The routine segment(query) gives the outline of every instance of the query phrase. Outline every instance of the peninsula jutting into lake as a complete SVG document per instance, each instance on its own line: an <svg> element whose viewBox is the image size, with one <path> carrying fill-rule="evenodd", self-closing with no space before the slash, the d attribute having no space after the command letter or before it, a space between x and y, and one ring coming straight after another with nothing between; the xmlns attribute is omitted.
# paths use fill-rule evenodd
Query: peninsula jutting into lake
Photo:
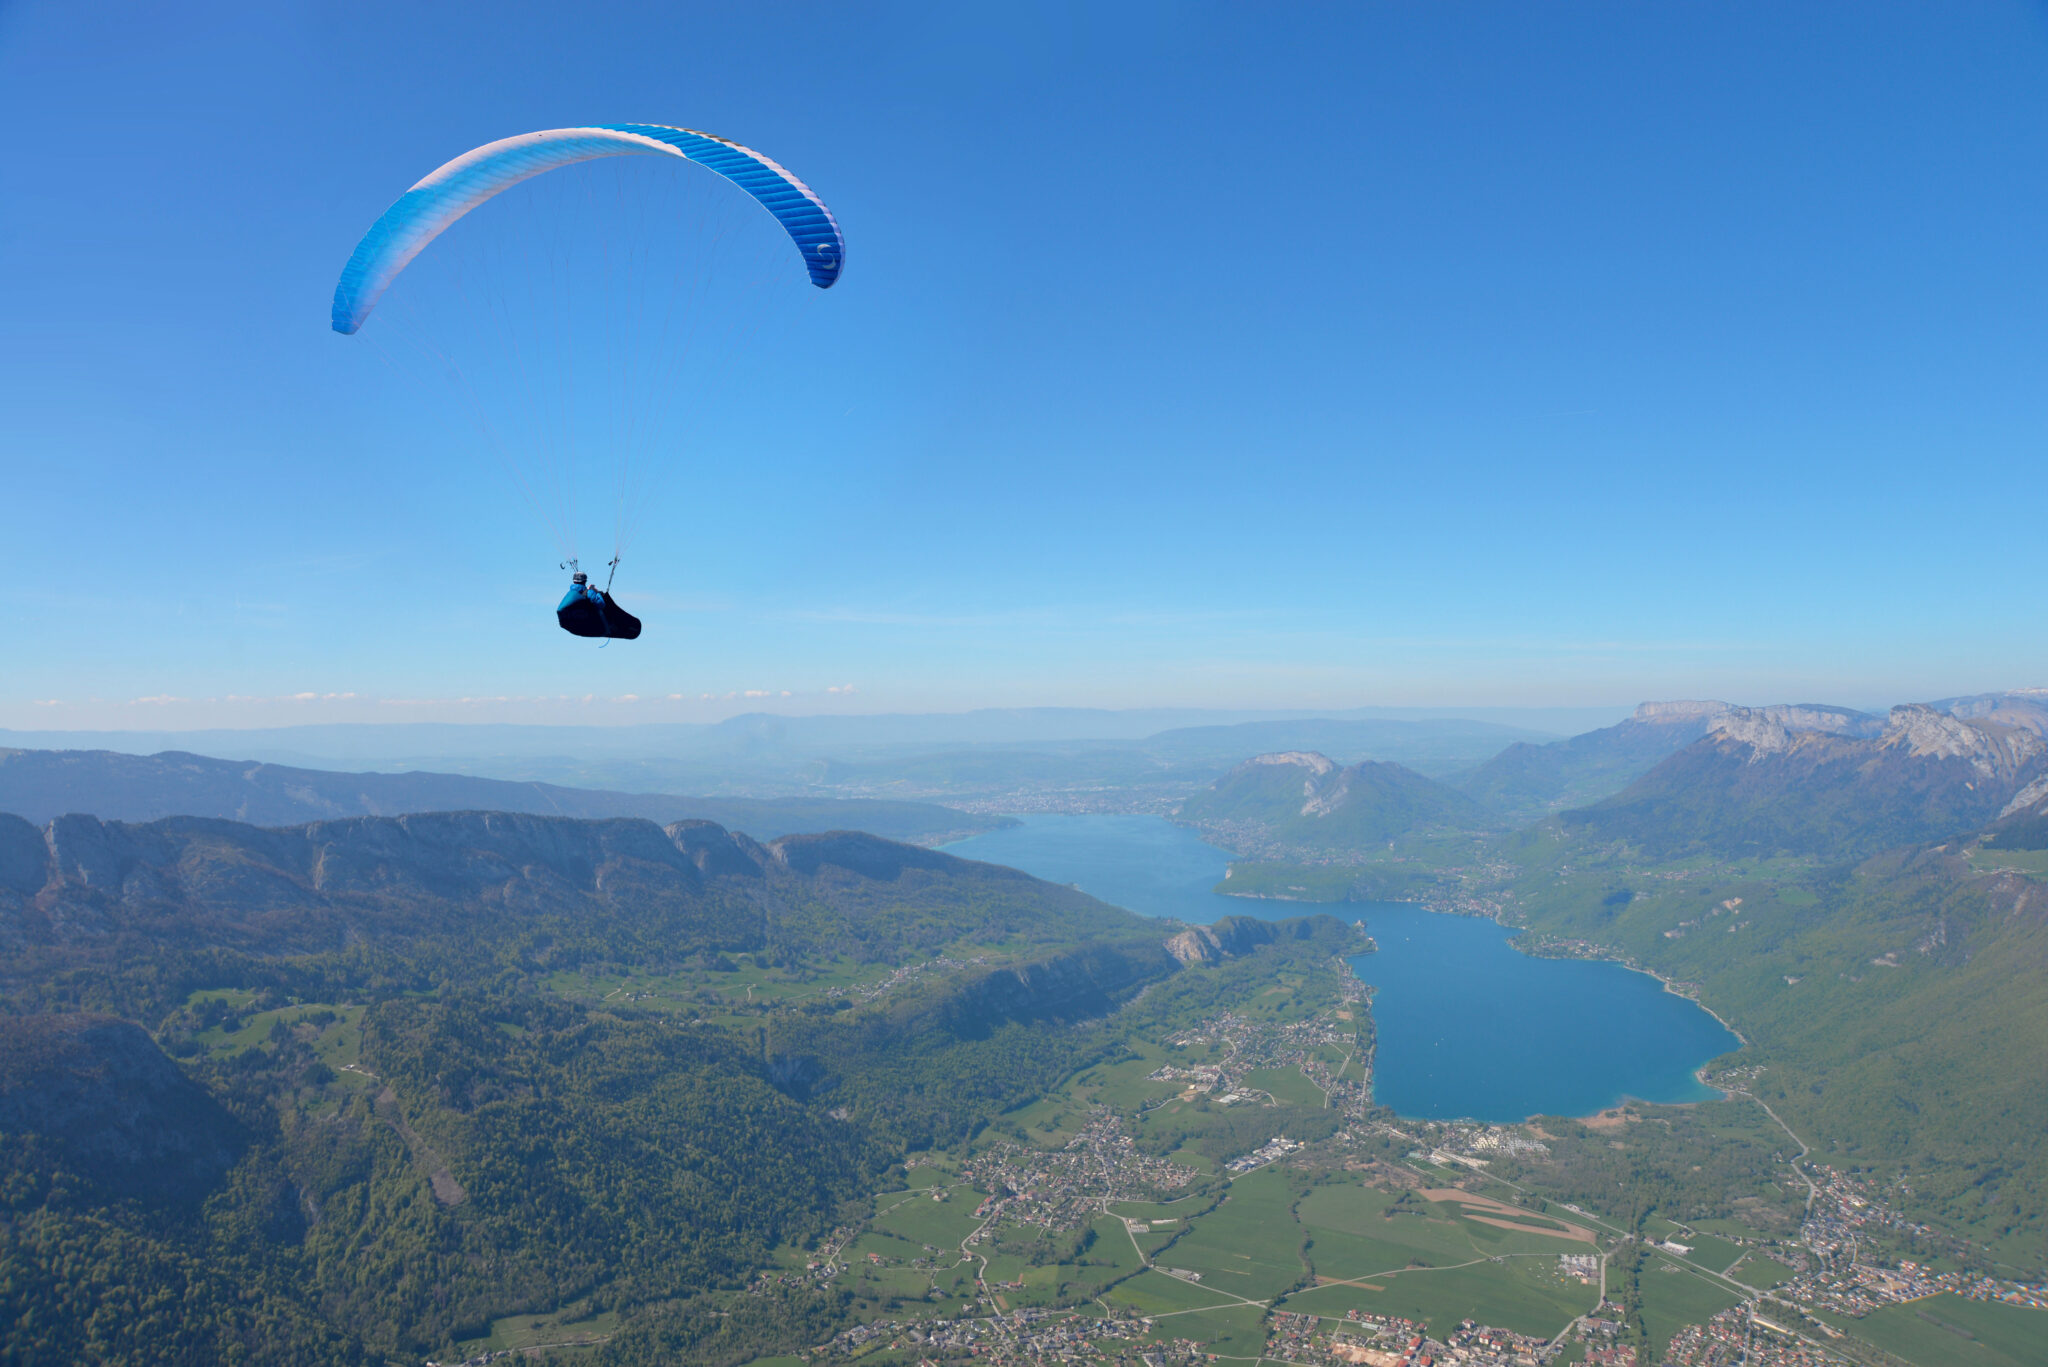
<svg viewBox="0 0 2048 1367"><path fill-rule="evenodd" d="M1433 913L1424 904L1366 903L1342 905L1340 915L1363 920L1379 951L1352 960L1353 970L1370 987L1377 1033L1374 1098L1401 1114L1445 1120L1517 1121L1536 1114L1590 1116L1630 1098L1654 1102L1688 1102L1719 1095L1694 1076L1701 1067L1740 1042L1697 1004L1663 990L1654 977L1613 964L1533 957L1514 950L1510 933L1481 918ZM1144 914L1203 924L1231 915L1298 916L1300 904L1229 896L1216 891L1233 856L1161 818L1141 815L1026 815L1020 824L949 845L949 853L1013 866Z"/></svg>

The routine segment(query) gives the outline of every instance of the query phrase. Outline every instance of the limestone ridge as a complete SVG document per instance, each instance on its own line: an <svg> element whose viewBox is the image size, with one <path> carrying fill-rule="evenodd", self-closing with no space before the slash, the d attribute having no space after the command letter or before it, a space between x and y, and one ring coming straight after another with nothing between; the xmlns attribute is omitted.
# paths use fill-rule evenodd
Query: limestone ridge
<svg viewBox="0 0 2048 1367"><path fill-rule="evenodd" d="M1242 916L1225 917L1209 926L1195 926L1168 939L1164 945L1166 952L1184 966L1210 966L1254 952L1259 947L1285 940L1309 940L1321 935L1345 936L1346 932L1341 922L1325 914L1274 921Z"/></svg>
<svg viewBox="0 0 2048 1367"><path fill-rule="evenodd" d="M1308 769L1312 775L1321 776L1330 773L1337 767L1334 762L1319 753L1294 751L1265 754L1253 757L1246 763L1256 766L1296 766Z"/></svg>
<svg viewBox="0 0 2048 1367"><path fill-rule="evenodd" d="M456 934L501 938L544 923L577 933L628 933L656 943L746 950L760 944L766 915L787 927L800 914L811 937L862 933L847 917L856 909L889 918L950 884L1001 900L1015 915L1077 923L1111 914L1082 894L1038 882L1021 873L855 832L789 836L765 845L709 822L654 823L473 812L353 819L272 830L212 819L177 818L137 825L67 815L41 828L0 813L0 979L8 952L142 942L173 949L209 947L248 953L317 953L355 942Z"/></svg>
<svg viewBox="0 0 2048 1367"><path fill-rule="evenodd" d="M2048 698L2021 692L1942 703L1899 705L1882 719L1850 709L1810 705L1727 709L1713 717L1704 736L1661 762L1619 794L1564 815L1567 826L1625 841L1651 854L1703 851L1731 855L1803 854L1853 859L1886 847L1968 835L2010 813L2021 792L2048 773Z"/></svg>
<svg viewBox="0 0 2048 1367"><path fill-rule="evenodd" d="M1714 720L1710 733L1719 741L1747 747L1751 764L1811 744L1827 744L1826 738L1872 741L1879 748L1898 749L1914 759L1961 760L1982 779L2008 783L2048 750L2043 718L2009 709L2003 713L1987 712L1965 719L1928 704L1907 704L1894 707L1883 721L1865 714L1806 707L1734 708Z"/></svg>
<svg viewBox="0 0 2048 1367"><path fill-rule="evenodd" d="M58 817L42 829L0 812L0 894L42 902L87 901L135 906L195 898L244 909L284 901L411 893L456 898L503 898L521 886L533 897L555 892L602 894L630 867L657 872L689 889L716 878L760 879L772 864L809 876L834 868L886 881L909 869L954 870L971 862L859 832L790 835L765 844L707 821L680 821L665 828L635 819L588 821L487 811L354 819L273 830L207 818L174 818L136 825L77 815ZM974 865L984 876L1023 880L1029 876L999 866Z"/></svg>

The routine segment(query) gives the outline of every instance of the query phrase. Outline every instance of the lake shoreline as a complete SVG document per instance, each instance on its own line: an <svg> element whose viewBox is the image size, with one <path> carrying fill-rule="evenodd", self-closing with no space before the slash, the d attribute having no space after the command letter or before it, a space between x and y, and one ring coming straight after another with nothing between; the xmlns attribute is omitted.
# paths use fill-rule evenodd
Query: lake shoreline
<svg viewBox="0 0 2048 1367"><path fill-rule="evenodd" d="M1374 1098L1407 1117L1515 1124L1531 1115L1582 1116L1628 1102L1682 1106L1721 1097L1700 1075L1713 1060L1743 1047L1748 1041L1672 981L1614 954L1607 946L1575 945L1545 951L1499 909L1452 896L1450 908L1414 898L1415 888L1396 898L1334 901L1266 883L1255 890L1219 886L1233 855L1155 815L1026 816L1022 826L954 844L948 852L1009 866L1082 891L1160 923L1194 927L1241 916L1275 919L1315 912L1367 923L1378 954L1344 956L1370 993L1376 1036Z"/></svg>
<svg viewBox="0 0 2048 1367"><path fill-rule="evenodd" d="M1739 1041L1742 1048L1750 1048L1751 1042L1743 1032L1696 995L1698 985L1669 977L1622 954L1581 954L1559 955L1537 953L1540 941L1533 947L1526 941L1527 929L1503 919L1504 913L1491 915L1439 908L1422 899L1388 898L1366 902L1290 896L1274 893L1226 890L1220 883L1214 890L1219 895L1247 901L1267 901L1325 907L1387 905L1417 906L1433 914L1488 920L1513 934L1509 945L1529 957L1612 963L1655 979L1665 991L1690 1002L1709 1015ZM1690 1103L1645 1103L1650 1104L1694 1104Z"/></svg>

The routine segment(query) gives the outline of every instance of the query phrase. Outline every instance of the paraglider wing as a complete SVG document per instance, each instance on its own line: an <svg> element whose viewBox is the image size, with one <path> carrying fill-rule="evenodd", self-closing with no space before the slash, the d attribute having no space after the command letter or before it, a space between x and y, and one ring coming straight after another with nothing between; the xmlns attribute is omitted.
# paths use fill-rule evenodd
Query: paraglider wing
<svg viewBox="0 0 2048 1367"><path fill-rule="evenodd" d="M621 124L537 131L484 145L450 161L414 185L381 216L356 247L336 287L332 311L332 328L343 335L356 333L394 279L438 235L472 209L516 184L554 169L604 157L651 154L676 156L706 166L745 190L778 220L800 251L812 284L829 289L844 268L845 244L835 219L819 197L787 170L762 155L729 140L681 128L642 124Z"/></svg>

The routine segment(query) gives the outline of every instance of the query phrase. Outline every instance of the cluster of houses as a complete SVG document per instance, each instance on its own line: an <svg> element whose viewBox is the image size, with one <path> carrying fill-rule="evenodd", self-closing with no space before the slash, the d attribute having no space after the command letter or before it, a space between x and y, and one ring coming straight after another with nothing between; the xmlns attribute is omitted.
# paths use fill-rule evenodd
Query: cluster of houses
<svg viewBox="0 0 2048 1367"><path fill-rule="evenodd" d="M991 1193L975 1211L981 1219L1000 1214L1004 1219L1054 1230L1081 1229L1102 1216L1108 1202L1156 1200L1185 1187L1195 1175L1193 1168L1140 1152L1115 1113L1102 1109L1060 1150L1052 1153L1004 1140L970 1161L963 1173L978 1189Z"/></svg>
<svg viewBox="0 0 2048 1367"><path fill-rule="evenodd" d="M1794 1328L1744 1305L1720 1312L1705 1324L1684 1328L1671 1341L1662 1360L1676 1367L1832 1367L1842 1359L1802 1339Z"/></svg>
<svg viewBox="0 0 2048 1367"><path fill-rule="evenodd" d="M1354 1364L1365 1367L1530 1367L1548 1360L1549 1342L1480 1324L1469 1319L1439 1340L1422 1323L1399 1316L1352 1311L1341 1321L1311 1314L1283 1312L1275 1313L1265 1355L1298 1364Z"/></svg>

